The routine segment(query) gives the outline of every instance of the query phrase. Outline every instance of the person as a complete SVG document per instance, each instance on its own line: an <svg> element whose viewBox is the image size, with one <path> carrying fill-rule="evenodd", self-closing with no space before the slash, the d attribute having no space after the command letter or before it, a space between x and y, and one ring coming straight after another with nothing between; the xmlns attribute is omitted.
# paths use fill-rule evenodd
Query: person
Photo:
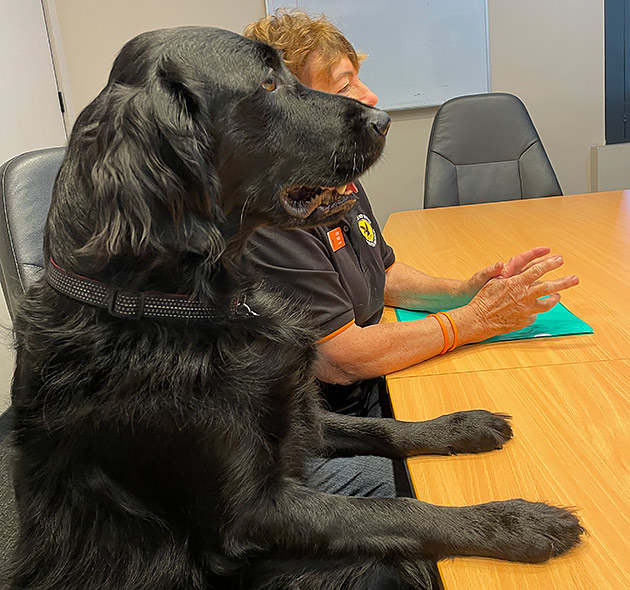
<svg viewBox="0 0 630 590"><path fill-rule="evenodd" d="M559 292L579 283L575 275L544 281L541 277L564 264L561 256L551 255L548 247L538 247L490 265L464 281L430 276L395 259L395 254L383 238L364 189L358 181L349 187L356 192L357 203L341 220L330 227L285 230L266 228L257 231L251 239L251 256L268 283L306 306L319 329L318 353L315 369L326 403L332 411L373 417L382 413L384 390L382 376L410 366L461 346L530 325L537 314L548 310L560 300ZM359 69L364 58L325 16L312 17L302 12L278 12L249 25L243 34L281 50L287 66L300 82L317 90L342 95L375 107L378 97L360 80ZM330 492L354 495L395 495L390 462L371 457L321 461L309 476L308 484ZM411 322L379 323L385 305L435 312L431 317Z"/></svg>

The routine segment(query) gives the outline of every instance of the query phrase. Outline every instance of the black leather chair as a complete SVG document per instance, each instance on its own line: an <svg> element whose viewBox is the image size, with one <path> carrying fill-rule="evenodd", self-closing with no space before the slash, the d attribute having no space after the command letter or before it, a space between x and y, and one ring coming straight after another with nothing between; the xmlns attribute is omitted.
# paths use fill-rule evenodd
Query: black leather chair
<svg viewBox="0 0 630 590"><path fill-rule="evenodd" d="M23 294L27 286L33 282L43 270L43 231L51 200L53 184L65 153L65 148L57 147L28 152L13 158L0 167L0 203L2 214L0 225L0 280L9 312L13 318L16 299Z"/></svg>
<svg viewBox="0 0 630 590"><path fill-rule="evenodd" d="M53 184L65 152L65 148L50 148L26 153L12 159L0 167L0 280L10 315L14 315L16 301L43 270L43 231L51 200ZM11 450L9 443L10 410L0 417L0 590L8 589L3 571L17 534L17 519L10 468Z"/></svg>
<svg viewBox="0 0 630 590"><path fill-rule="evenodd" d="M16 540L18 531L18 521L15 503L11 470L12 450L8 443L8 438L0 443L0 590L7 590L9 587L6 580L6 568L8 564L11 552Z"/></svg>
<svg viewBox="0 0 630 590"><path fill-rule="evenodd" d="M513 95L502 92L458 97L445 102L438 111L434 120L428 148L425 178L424 207L428 208L559 195L563 193L535 127L522 101Z"/></svg>

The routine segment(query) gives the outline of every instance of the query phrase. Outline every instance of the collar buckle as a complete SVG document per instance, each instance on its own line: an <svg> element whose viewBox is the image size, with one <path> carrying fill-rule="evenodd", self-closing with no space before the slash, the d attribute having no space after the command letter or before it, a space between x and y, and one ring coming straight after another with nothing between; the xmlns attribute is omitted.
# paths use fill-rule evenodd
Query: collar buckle
<svg viewBox="0 0 630 590"><path fill-rule="evenodd" d="M128 291L116 288L109 288L104 302L107 308L109 314L120 319L134 319L138 320L144 315L145 301L145 293Z"/></svg>

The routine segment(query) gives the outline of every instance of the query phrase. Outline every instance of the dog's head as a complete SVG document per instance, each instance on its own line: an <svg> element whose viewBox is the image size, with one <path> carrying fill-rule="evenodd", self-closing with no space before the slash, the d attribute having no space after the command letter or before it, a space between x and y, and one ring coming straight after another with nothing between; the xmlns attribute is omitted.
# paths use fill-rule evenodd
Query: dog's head
<svg viewBox="0 0 630 590"><path fill-rule="evenodd" d="M205 27L188 27L147 32L126 43L116 59L107 86L77 119L57 188L50 223L62 224L62 215L83 216L71 236L79 251L106 258L181 250L217 257L225 250L225 240L242 240L258 225L309 226L332 220L353 206L353 196L344 188L376 161L382 150L390 118L385 113L347 98L318 92L301 85L286 68L279 53L268 46L227 31Z"/></svg>

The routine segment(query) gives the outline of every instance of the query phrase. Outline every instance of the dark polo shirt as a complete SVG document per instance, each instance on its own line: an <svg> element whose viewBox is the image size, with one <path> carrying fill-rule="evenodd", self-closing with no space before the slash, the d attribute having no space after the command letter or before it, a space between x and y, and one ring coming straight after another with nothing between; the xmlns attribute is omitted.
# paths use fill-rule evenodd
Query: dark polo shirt
<svg viewBox="0 0 630 590"><path fill-rule="evenodd" d="M395 261L394 251L384 241L366 195L361 185L357 182L358 194L357 204L337 224L306 230L300 229L284 230L265 228L258 230L250 242L250 254L268 284L283 291L292 299L307 307L319 331L318 339L330 338L354 323L361 327L378 323L381 317L384 305L385 272ZM339 411L355 411L357 401L361 396L360 385L338 386L323 383L323 391L332 409Z"/></svg>

